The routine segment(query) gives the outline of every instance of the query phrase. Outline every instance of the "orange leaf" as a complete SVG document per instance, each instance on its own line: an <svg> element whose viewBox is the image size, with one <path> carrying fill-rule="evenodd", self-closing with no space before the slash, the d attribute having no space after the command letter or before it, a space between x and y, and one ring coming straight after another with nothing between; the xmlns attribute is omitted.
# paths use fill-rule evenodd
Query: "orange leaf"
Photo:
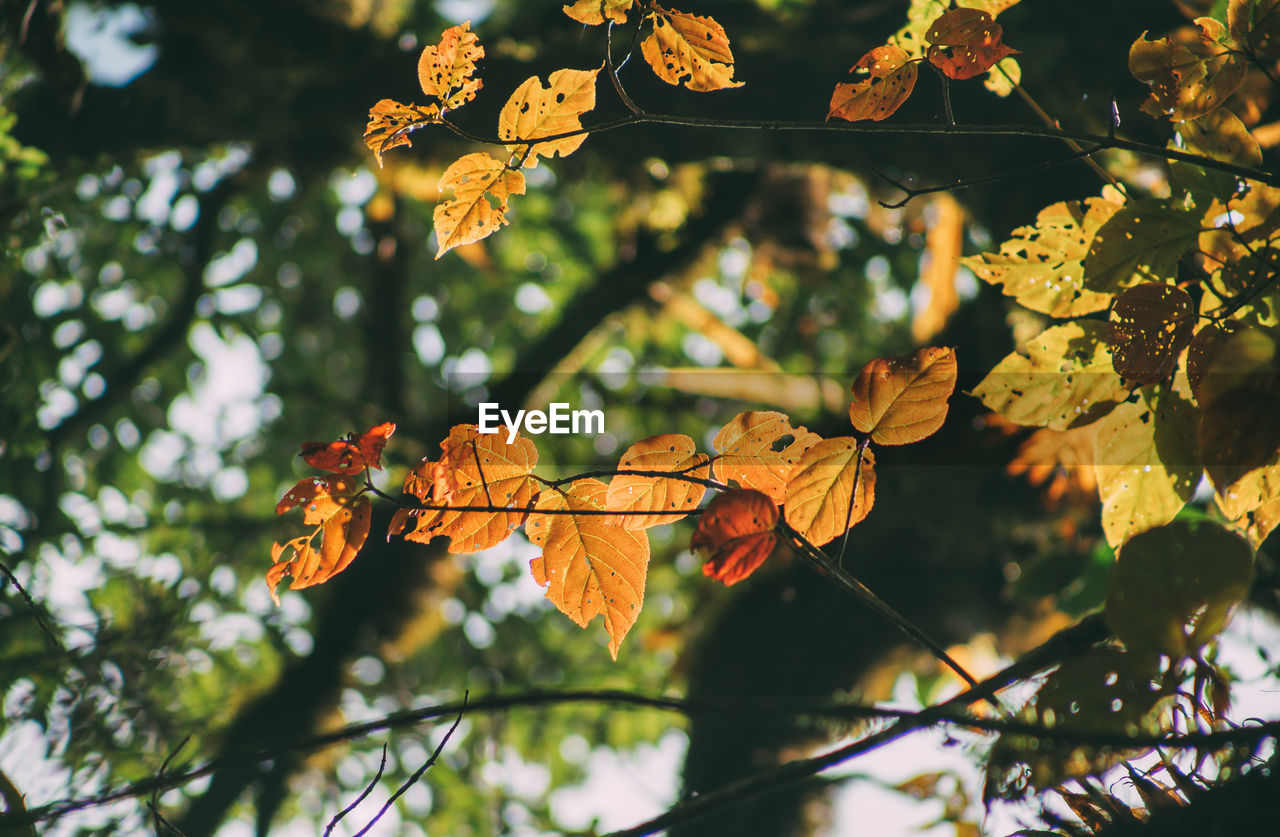
<svg viewBox="0 0 1280 837"><path fill-rule="evenodd" d="M691 539L690 549L708 555L703 567L703 574L730 585L747 578L770 555L777 544L778 538L774 530L780 513L776 504L762 492L746 489L724 491L709 503Z"/></svg>
<svg viewBox="0 0 1280 837"><path fill-rule="evenodd" d="M419 513L417 528L405 536L406 540L425 543L438 536L451 538L449 552L473 552L489 548L506 539L523 520L533 499L538 492L538 482L530 475L539 457L533 441L518 435L508 444L506 427L499 427L495 434L481 434L475 425L456 425L441 445L443 452L441 461L431 465L436 490L430 497L431 504L448 507ZM504 510L467 510L467 507L500 507Z"/></svg>
<svg viewBox="0 0 1280 837"><path fill-rule="evenodd" d="M649 16L653 23L653 30L641 45L642 54L659 78L671 85L683 85L694 91L704 92L742 86L743 82L733 82L734 62L726 32L713 18L665 9L653 3Z"/></svg>
<svg viewBox="0 0 1280 837"><path fill-rule="evenodd" d="M957 367L954 352L950 348L925 347L912 354L887 360L878 358L865 365L853 386L850 418L856 430L870 435L873 442L889 445L909 444L927 437L943 425L948 409L948 400L956 385Z"/></svg>
<svg viewBox="0 0 1280 837"><path fill-rule="evenodd" d="M796 465L788 482L784 511L786 522L813 544L820 546L832 540L865 517L874 503L874 456L870 450L865 450L859 459L859 441L849 436L821 440L807 451ZM857 494L855 499L855 477Z"/></svg>
<svg viewBox="0 0 1280 837"><path fill-rule="evenodd" d="M412 145L407 134L424 125L440 121L439 107L433 103L423 107L402 104L390 99L382 99L370 109L368 122L363 138L364 142L374 153L379 166L383 165L382 154L393 148Z"/></svg>
<svg viewBox="0 0 1280 837"><path fill-rule="evenodd" d="M705 486L670 477L619 474L613 477L608 487L607 506L611 511L625 512L616 525L629 529L641 529L674 522L685 516L699 504L705 492ZM697 452L694 440L684 434L662 434L641 441L629 447L620 460L618 470L678 473L705 480L709 474L706 455Z"/></svg>
<svg viewBox="0 0 1280 837"><path fill-rule="evenodd" d="M418 64L418 77L423 90L427 95L438 98L443 109L454 109L473 99L482 85L482 80L472 77L476 70L475 62L484 57L484 48L479 45L477 36L469 30L470 20L444 30L439 44L426 46L421 54Z"/></svg>
<svg viewBox="0 0 1280 837"><path fill-rule="evenodd" d="M847 121L882 120L893 114L903 104L913 91L918 72L917 62L910 59L909 54L898 46L887 45L877 47L866 54L851 68L849 72L864 71L870 75L865 80L850 84L837 84L833 93L827 118L836 117Z"/></svg>
<svg viewBox="0 0 1280 837"><path fill-rule="evenodd" d="M380 457L387 440L395 429L395 424L388 422L372 428L356 439L349 438L328 443L306 442L302 444L300 454L309 465L318 469L348 475L359 473L367 467L381 470Z"/></svg>
<svg viewBox="0 0 1280 837"><path fill-rule="evenodd" d="M1070 490L1082 497L1093 497L1097 489L1097 478L1093 467L1095 426L1088 425L1067 430L1039 428L1021 444L1016 455L1006 468L1011 477L1026 473L1028 481L1034 485L1044 485L1044 497L1049 504L1055 503Z"/></svg>
<svg viewBox="0 0 1280 837"><path fill-rule="evenodd" d="M822 437L803 428L793 428L783 413L771 411L751 411L741 413L725 425L712 441L719 454L712 463L716 478L722 482L735 481L744 488L755 489L777 504L785 500L787 478L801 455Z"/></svg>
<svg viewBox="0 0 1280 837"><path fill-rule="evenodd" d="M564 5L563 10L567 16L586 25L601 25L606 19L618 24L626 23L627 12L633 5L634 0L577 0L571 5Z"/></svg>
<svg viewBox="0 0 1280 837"><path fill-rule="evenodd" d="M273 600L279 605L277 587L286 575L293 577L291 589L299 589L324 583L347 567L362 547L369 533L371 522L371 503L366 495L351 496L356 488L350 481L339 478L304 480L291 489L277 506L277 512L281 513L304 503L304 523L319 526L311 535L298 537L283 544L273 544L272 553L273 565L268 571L266 578ZM321 544L318 550L313 547L312 541L317 533L321 534Z"/></svg>
<svg viewBox="0 0 1280 837"><path fill-rule="evenodd" d="M950 78L960 80L971 78L989 70L1004 57L1017 52L1002 43L1002 28L987 11L965 8L959 8L943 13L926 31L925 40L928 44L927 59Z"/></svg>
<svg viewBox="0 0 1280 837"><path fill-rule="evenodd" d="M549 76L549 87L544 87L537 76L530 77L516 89L501 110L499 120L499 137L508 142L561 134L581 130L580 116L594 108L597 70L558 69ZM539 156L551 157L557 154L566 157L582 145L587 135L583 133L533 145L531 149L525 144L509 145L508 149L523 160L522 167L536 167Z"/></svg>
<svg viewBox="0 0 1280 837"><path fill-rule="evenodd" d="M526 524L526 534L532 543L543 548L543 554L530 563L535 581L547 588L545 597L582 628L602 612L610 639L609 651L615 660L619 645L637 619L642 606L650 551L648 535L609 524L606 516L586 514L547 514L552 511L604 511L608 486L596 479L578 479L566 488L543 491Z"/></svg>
<svg viewBox="0 0 1280 837"><path fill-rule="evenodd" d="M1196 318L1194 304L1189 294L1178 287L1161 283L1143 283L1127 290L1116 299L1111 311L1107 339L1113 354L1113 369L1129 383L1144 385L1156 383L1166 378L1172 373L1180 353L1191 341Z"/></svg>
<svg viewBox="0 0 1280 837"><path fill-rule="evenodd" d="M449 166L438 185L441 190L450 189L454 191L454 198L436 206L433 217L434 227L438 241L437 259L452 248L483 239L507 222L506 213L510 194L525 194L525 181L522 172L508 169L505 164L486 153L478 152L466 155ZM490 199L498 201L496 207Z"/></svg>

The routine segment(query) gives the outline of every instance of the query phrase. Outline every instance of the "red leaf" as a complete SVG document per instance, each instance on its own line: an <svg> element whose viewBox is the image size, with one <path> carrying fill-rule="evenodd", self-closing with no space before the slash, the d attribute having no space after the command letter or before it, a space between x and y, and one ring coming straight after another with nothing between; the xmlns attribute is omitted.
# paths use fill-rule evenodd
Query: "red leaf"
<svg viewBox="0 0 1280 837"><path fill-rule="evenodd" d="M747 489L737 489L723 492L709 503L689 543L692 551L705 553L708 557L703 566L703 573L728 585L736 584L755 571L772 552L778 540L775 528L779 514L778 507L763 492Z"/></svg>
<svg viewBox="0 0 1280 837"><path fill-rule="evenodd" d="M959 8L947 12L934 21L925 34L928 45L927 59L951 79L961 80L971 78L989 70L1002 59L1017 52L1002 43L1002 27L985 11L967 8Z"/></svg>
<svg viewBox="0 0 1280 837"><path fill-rule="evenodd" d="M394 432L396 424L389 422L375 426L355 439L349 438L328 443L306 442L302 444L300 454L309 465L318 469L340 474L350 475L359 473L367 468L381 469L380 457L387 440Z"/></svg>

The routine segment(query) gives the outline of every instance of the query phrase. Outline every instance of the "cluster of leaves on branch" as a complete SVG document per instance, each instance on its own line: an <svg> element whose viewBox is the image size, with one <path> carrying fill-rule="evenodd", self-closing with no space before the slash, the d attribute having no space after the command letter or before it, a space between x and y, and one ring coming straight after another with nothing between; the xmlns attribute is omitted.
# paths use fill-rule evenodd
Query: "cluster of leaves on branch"
<svg viewBox="0 0 1280 837"><path fill-rule="evenodd" d="M500 110L497 135L506 145L508 156L501 161L485 151L468 154L448 166L438 188L452 191L455 197L438 205L433 218L440 256L451 249L483 239L508 222L509 196L525 194L525 179L521 169L537 167L539 157L567 156L580 148L590 130L582 126L580 117L594 108L599 67L591 70L560 69L551 73L546 84L534 75L518 86ZM632 0L580 0L563 9L568 16L587 25L625 23L633 9L650 33L641 43L641 53L659 79L698 92L742 86L733 80L734 62L725 30L711 18L663 8L655 3L637 4ZM443 123L448 112L470 102L483 85L475 65L486 53L467 22L447 29L438 44L426 46L419 59L418 74L422 90L432 101L421 107L383 98L370 111L364 139L381 166L384 151L410 144L409 133L427 125Z"/></svg>
<svg viewBox="0 0 1280 837"><path fill-rule="evenodd" d="M715 455L700 453L692 437L677 433L659 434L628 447L614 470L548 482L534 473L539 454L534 442L503 426L487 433L474 424L453 426L437 461L425 460L409 472L388 532L417 543L447 536L451 553L472 553L497 545L523 526L528 539L543 550L530 569L552 603L581 627L603 614L613 656L641 611L650 552L647 529L676 522L698 511L708 487L720 493L705 508L690 547L705 556L704 573L729 585L748 577L784 541L811 551L836 539L867 515L874 503L875 463L871 445L906 445L931 435L942 425L956 380L956 360L950 348L924 348L906 357L869 362L853 385L849 413L857 436L827 438L793 425L782 412L747 411L736 416L714 436ZM319 527L311 534L275 547L267 579L273 595L285 574L292 576L294 589L322 583L348 566L369 532L369 468L378 468L382 447L395 425L382 424L360 435L328 444L306 443L301 454L309 464L338 476L304 479L289 490L276 509L279 514L302 505L306 524ZM362 485L349 478L362 470L367 476ZM319 551L309 542L323 532Z"/></svg>

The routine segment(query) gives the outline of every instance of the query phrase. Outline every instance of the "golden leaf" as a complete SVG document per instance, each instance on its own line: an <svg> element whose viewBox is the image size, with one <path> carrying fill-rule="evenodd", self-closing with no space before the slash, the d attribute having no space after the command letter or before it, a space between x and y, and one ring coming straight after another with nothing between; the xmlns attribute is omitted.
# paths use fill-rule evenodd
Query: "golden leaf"
<svg viewBox="0 0 1280 837"><path fill-rule="evenodd" d="M452 248L483 239L507 222L506 216L509 195L525 193L525 180L521 171L508 169L505 164L483 151L466 155L449 166L440 180L439 189L453 189L454 198L441 203L435 208L433 220L438 242L437 259ZM490 198L497 201L496 206Z"/></svg>
<svg viewBox="0 0 1280 837"><path fill-rule="evenodd" d="M577 0L571 5L566 5L562 8L566 15L575 20L586 25L601 25L607 20L619 24L625 24L628 10L633 6L634 0Z"/></svg>
<svg viewBox="0 0 1280 837"><path fill-rule="evenodd" d="M606 506L612 511L625 513L616 524L628 529L642 529L674 522L684 517L699 504L705 492L705 485L672 477L617 474L609 483ZM697 452L693 439L683 434L661 434L638 442L627 449L620 459L617 470L677 473L697 479L706 479L709 474L706 455Z"/></svg>
<svg viewBox="0 0 1280 837"><path fill-rule="evenodd" d="M508 142L562 134L582 130L580 115L594 109L597 69L588 71L565 69L558 70L549 75L549 87L544 87L537 76L530 77L515 90L502 108L499 119L499 138ZM583 132L556 140L533 144L531 150L527 144L509 145L508 149L522 160L522 167L536 167L539 156L568 156L584 143L587 133Z"/></svg>
<svg viewBox="0 0 1280 837"><path fill-rule="evenodd" d="M445 30L438 45L428 45L420 55L418 66L418 77L423 90L427 95L438 98L443 109L454 109L473 99L482 85L482 80L472 77L476 70L475 62L484 57L484 48L479 45L477 36L469 30L470 20Z"/></svg>
<svg viewBox="0 0 1280 837"><path fill-rule="evenodd" d="M853 426L879 444L898 445L913 443L931 435L942 426L948 411L948 400L956 385L957 367L954 353L950 348L925 347L910 355L889 359L875 359L866 364L852 386L852 399L849 412Z"/></svg>
<svg viewBox="0 0 1280 837"><path fill-rule="evenodd" d="M747 411L733 417L715 436L713 444L719 454L713 461L714 475L722 482L736 481L742 487L759 491L775 503L785 501L787 480L800 456L822 438L802 427L793 429L786 414L772 411Z"/></svg>
<svg viewBox="0 0 1280 837"><path fill-rule="evenodd" d="M649 7L653 30L641 45L642 54L659 78L671 85L683 85L694 91L704 92L742 86L743 82L733 82L734 62L727 35L721 25L712 18L666 9L654 4Z"/></svg>
<svg viewBox="0 0 1280 837"><path fill-rule="evenodd" d="M530 563L534 579L546 589L546 598L582 628L603 612L606 630L610 637L609 650L615 661L620 643L638 618L643 602L650 548L647 534L610 525L610 517L592 514L548 514L554 511L604 511L607 485L596 479L578 479L565 488L542 491L524 529L531 543L543 548L542 554Z"/></svg>
<svg viewBox="0 0 1280 837"><path fill-rule="evenodd" d="M788 482L784 514L787 523L810 542L820 546L838 537L868 514L874 502L875 475L873 453L866 449L859 458L859 441L850 436L822 440L806 451L795 467Z"/></svg>
<svg viewBox="0 0 1280 837"><path fill-rule="evenodd" d="M849 71L864 71L869 75L865 80L851 84L837 84L831 99L827 119L835 117L849 121L873 120L880 121L891 115L903 104L913 91L918 72L917 62L911 60L906 52L897 46L886 45L877 47L866 54Z"/></svg>
<svg viewBox="0 0 1280 837"><path fill-rule="evenodd" d="M402 104L390 99L382 99L369 111L369 119L363 138L364 142L374 153L379 166L383 165L382 154L393 148L411 145L408 134L424 125L441 121L439 107L433 103L423 107Z"/></svg>

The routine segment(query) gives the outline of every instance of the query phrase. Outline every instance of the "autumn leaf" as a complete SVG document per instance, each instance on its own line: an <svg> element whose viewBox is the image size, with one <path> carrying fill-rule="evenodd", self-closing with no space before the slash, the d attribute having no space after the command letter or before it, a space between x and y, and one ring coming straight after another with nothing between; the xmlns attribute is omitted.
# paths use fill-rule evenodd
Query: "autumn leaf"
<svg viewBox="0 0 1280 837"><path fill-rule="evenodd" d="M1245 327L1243 323L1235 320L1228 320L1219 322L1210 322L1196 332L1188 347L1185 367L1193 396L1202 407L1205 401L1204 394L1201 390L1204 377L1215 350L1221 341Z"/></svg>
<svg viewBox="0 0 1280 837"><path fill-rule="evenodd" d="M437 259L450 249L485 238L507 222L506 216L509 195L525 194L525 179L521 171L508 169L503 163L483 151L466 155L449 166L439 182L440 190L452 189L455 197L436 206L433 217L434 227L438 242Z"/></svg>
<svg viewBox="0 0 1280 837"><path fill-rule="evenodd" d="M1123 403L1098 423L1095 439L1096 474L1102 503L1102 527L1108 543L1115 549L1135 535L1170 522L1194 494L1203 470L1196 441L1196 412L1188 397L1189 393L1160 386L1144 388L1138 401Z"/></svg>
<svg viewBox="0 0 1280 837"><path fill-rule="evenodd" d="M1169 202L1150 200L1131 203L1121 208L1102 225L1094 236L1084 261L1084 288L1100 293L1116 293L1144 282L1175 280L1178 261L1187 250L1194 246L1200 233L1200 223L1194 215Z"/></svg>
<svg viewBox="0 0 1280 837"><path fill-rule="evenodd" d="M354 481L340 477L319 479L304 479L291 488L277 505L277 514L282 514L298 506L304 507L304 524L318 527L311 535L295 538L283 544L273 544L272 553L273 566L268 570L267 581L272 598L279 605L277 588L285 576L292 577L291 590L322 584L344 570L359 552L368 536L371 523L371 503ZM322 537L319 550L312 543L318 533Z"/></svg>
<svg viewBox="0 0 1280 837"><path fill-rule="evenodd" d="M1194 654L1221 632L1238 604L1247 596L1254 574L1252 549L1244 539L1209 521L1176 521L1133 537L1120 552L1117 566L1111 577L1106 601L1105 618L1127 648L1179 658Z"/></svg>
<svg viewBox="0 0 1280 837"><path fill-rule="evenodd" d="M1176 132L1180 141L1177 145L1171 142L1170 147L1244 167L1256 167L1262 164L1262 153L1260 145L1237 115L1225 108L1218 108L1199 118L1177 124ZM1231 174L1180 161L1170 161L1170 175L1192 194L1206 194L1220 201L1231 200L1238 190L1238 179Z"/></svg>
<svg viewBox="0 0 1280 837"><path fill-rule="evenodd" d="M733 81L734 61L726 32L714 19L662 8L655 3L651 5L649 15L653 29L641 44L642 55L660 79L672 85L682 84L690 90L704 92L742 86L743 82Z"/></svg>
<svg viewBox="0 0 1280 837"><path fill-rule="evenodd" d="M424 125L441 121L439 106L433 103L423 107L402 104L390 99L382 99L371 108L363 139L365 143L374 153L379 166L383 165L382 154L391 149L402 146L410 146L409 133Z"/></svg>
<svg viewBox="0 0 1280 837"><path fill-rule="evenodd" d="M524 520L531 502L539 490L539 483L530 475L539 457L533 441L518 435L509 444L506 427L499 427L497 433L480 433L476 425L457 425L451 429L449 437L441 443L442 453L440 461L420 466L413 480L420 501L443 508L420 511L416 528L405 536L406 540L425 543L438 536L451 538L448 550L452 552L474 552L489 548L506 539ZM430 475L421 472L429 467Z"/></svg>
<svg viewBox="0 0 1280 837"><path fill-rule="evenodd" d="M582 129L579 117L594 108L597 69L588 71L565 69L554 71L549 78L549 86L544 87L537 76L530 77L515 90L502 108L499 118L499 138L511 142L578 131ZM547 142L533 144L532 148L525 144L509 145L507 149L520 159L523 167L536 167L539 156L551 157L558 153L562 157L567 156L581 146L587 135L583 133Z"/></svg>
<svg viewBox="0 0 1280 837"><path fill-rule="evenodd" d="M476 62L485 56L484 48L479 45L477 36L469 30L470 20L446 29L437 45L428 45L421 53L418 64L418 75L421 86L426 95L438 98L443 109L454 109L473 99L482 85L482 80L472 77L476 70Z"/></svg>
<svg viewBox="0 0 1280 837"><path fill-rule="evenodd" d="M608 510L624 513L615 524L628 529L642 529L674 522L684 517L699 504L705 492L705 485L672 477L617 474L609 483L607 501ZM696 479L707 479L709 472L707 455L697 452L694 440L684 434L661 434L641 441L629 447L621 457L617 470L676 473Z"/></svg>
<svg viewBox="0 0 1280 837"><path fill-rule="evenodd" d="M1111 295L1084 288L1084 261L1096 231L1120 209L1119 205L1099 198L1090 198L1083 201L1058 202L1040 211L1033 226L1023 226L1014 230L1009 240L1001 244L998 253L987 253L962 259L961 263L970 268L979 279L1001 287L1002 292L1028 308L1055 317L1071 317L1105 309L1111 300Z"/></svg>
<svg viewBox="0 0 1280 837"><path fill-rule="evenodd" d="M380 457L387 440L394 432L396 424L388 422L373 427L358 437L339 440L330 443L308 442L302 444L301 455L308 464L318 469L346 475L359 473L367 468L381 470Z"/></svg>
<svg viewBox="0 0 1280 837"><path fill-rule="evenodd" d="M717 479L726 483L733 481L744 488L757 490L778 505L785 500L787 480L800 456L822 438L802 427L793 429L786 414L772 411L749 411L738 414L719 431L712 442L719 454L713 461L713 471Z"/></svg>
<svg viewBox="0 0 1280 837"><path fill-rule="evenodd" d="M575 20L586 25L601 25L607 20L617 24L622 24L626 22L627 13L633 5L634 0L577 0L570 5L566 5L562 8L566 15Z"/></svg>
<svg viewBox="0 0 1280 837"><path fill-rule="evenodd" d="M849 437L837 437L820 441L803 454L789 478L784 513L786 522L812 544L820 546L838 537L868 514L874 502L875 473L873 452L860 447L859 439Z"/></svg>
<svg viewBox="0 0 1280 837"><path fill-rule="evenodd" d="M736 489L722 492L708 504L691 539L690 550L704 554L703 574L730 586L746 578L757 569L776 547L779 538L774 530L780 514L777 505L763 493L748 489Z"/></svg>
<svg viewBox="0 0 1280 837"><path fill-rule="evenodd" d="M1247 59L1231 46L1224 24L1203 16L1195 21L1198 31L1193 30L1176 42L1169 37L1156 41L1147 41L1145 32L1130 47L1129 68L1134 77L1151 86L1151 94L1141 107L1142 111L1154 117L1164 117L1176 122L1197 118L1215 109L1241 85L1247 68Z"/></svg>
<svg viewBox="0 0 1280 837"><path fill-rule="evenodd" d="M960 80L971 78L989 70L1002 59L1018 52L1002 43L1002 28L988 12L975 9L958 8L945 13L931 24L924 36L928 47L926 55L929 61L950 78Z"/></svg>
<svg viewBox="0 0 1280 837"><path fill-rule="evenodd" d="M1078 320L1050 328L1001 361L972 391L988 408L1016 424L1048 427L1062 430L1097 420L1115 407L1117 400L1127 396L1128 390L1113 369L1111 354L1106 341L1106 325L1095 321Z"/></svg>
<svg viewBox="0 0 1280 837"><path fill-rule="evenodd" d="M1253 471L1266 468L1280 456L1280 350L1273 335L1256 328L1244 328L1213 342L1199 389L1201 418L1198 435L1208 473L1219 493L1225 493ZM1258 506L1273 498L1261 493L1257 498Z"/></svg>
<svg viewBox="0 0 1280 837"><path fill-rule="evenodd" d="M1227 7L1227 20L1231 37L1259 57L1272 59L1280 57L1280 0L1230 0Z"/></svg>
<svg viewBox="0 0 1280 837"><path fill-rule="evenodd" d="M1187 292L1175 286L1156 283L1145 283L1129 289L1116 299L1110 314L1108 342L1113 352L1113 368L1127 383L1140 385L1153 384L1166 378L1172 373L1180 353L1191 341L1196 318L1193 301Z"/></svg>
<svg viewBox="0 0 1280 837"><path fill-rule="evenodd" d="M917 62L911 59L907 53L896 45L878 46L866 54L851 68L849 72L864 72L868 76L865 80L849 84L837 84L831 99L827 119L834 117L849 121L873 120L880 121L893 114L912 93L918 74Z"/></svg>
<svg viewBox="0 0 1280 837"><path fill-rule="evenodd" d="M1094 467L1096 425L1086 425L1066 430L1038 429L1020 445L1016 455L1008 464L1007 471L1011 476L1025 475L1030 484L1044 486L1043 494L1047 503L1054 504L1070 491L1085 497L1093 497L1098 489Z"/></svg>
<svg viewBox="0 0 1280 837"><path fill-rule="evenodd" d="M546 598L583 629L597 615L603 613L606 630L610 637L609 650L615 661L620 643L638 618L643 602L650 548L647 534L610 525L608 517L594 514L551 514L558 511L596 512L605 511L608 487L599 480L585 478L574 481L565 489L550 489L541 493L524 527L530 542L544 550L531 564L532 574L537 583L546 587Z"/></svg>
<svg viewBox="0 0 1280 837"><path fill-rule="evenodd" d="M858 432L870 435L872 442L888 445L909 444L928 437L942 426L948 411L948 400L956 386L957 368L954 352L950 348L925 347L912 354L890 359L875 359L866 364L852 386L852 399L849 410L851 422Z"/></svg>
<svg viewBox="0 0 1280 837"><path fill-rule="evenodd" d="M902 48L913 58L924 58L928 47L925 36L936 20L954 7L983 11L994 18L1006 9L1016 4L1018 0L928 0L910 0L907 12L907 23L888 39L889 44ZM1021 69L1014 57L1006 57L988 71L984 86L998 96L1007 97L1021 78Z"/></svg>
<svg viewBox="0 0 1280 837"><path fill-rule="evenodd" d="M1258 251L1274 249L1280 227L1280 189L1258 183L1251 183L1248 190L1227 200L1214 200L1204 212L1201 222L1202 230L1199 237L1199 249L1209 258L1223 265L1223 269L1218 272L1217 278L1229 279L1235 268L1245 268L1245 273L1268 277L1273 269L1270 253ZM1243 284L1235 289L1244 289Z"/></svg>

